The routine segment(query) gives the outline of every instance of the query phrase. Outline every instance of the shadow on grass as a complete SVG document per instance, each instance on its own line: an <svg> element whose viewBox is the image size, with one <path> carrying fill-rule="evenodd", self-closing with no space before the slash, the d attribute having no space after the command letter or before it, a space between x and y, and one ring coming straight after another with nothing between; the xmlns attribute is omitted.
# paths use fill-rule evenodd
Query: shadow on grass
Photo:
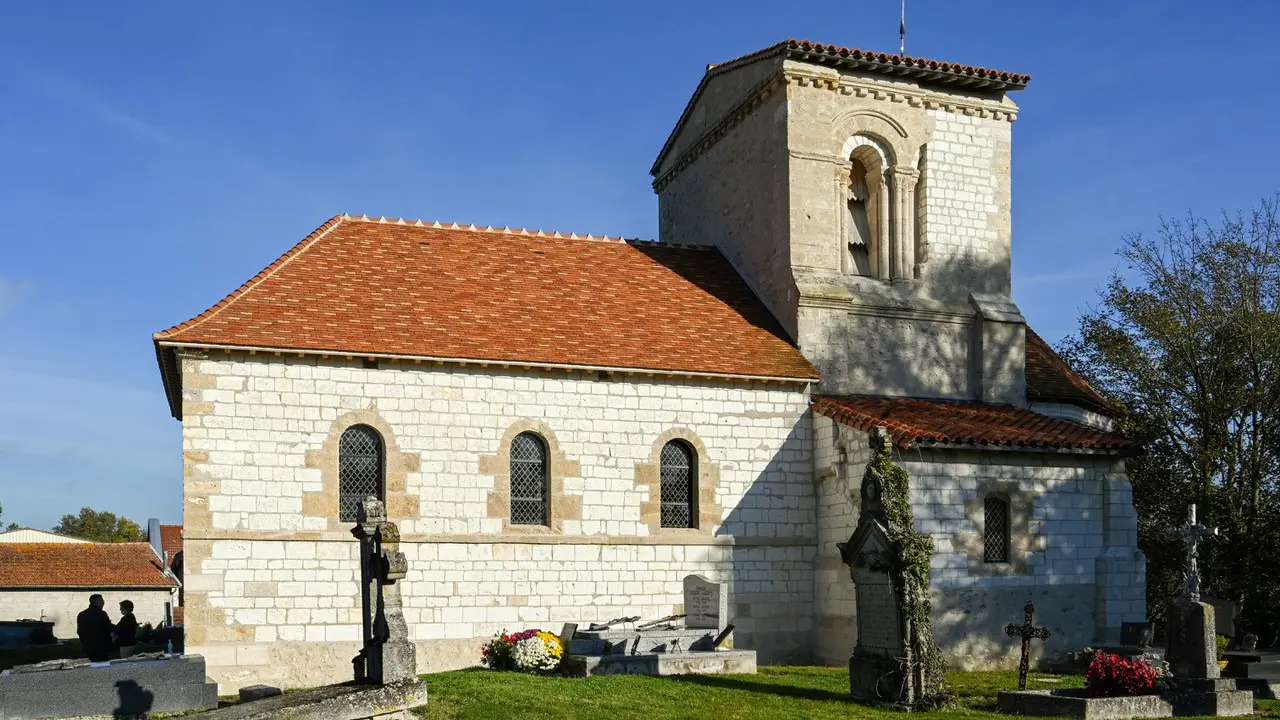
<svg viewBox="0 0 1280 720"><path fill-rule="evenodd" d="M810 688L753 681L726 676L700 675L671 675L664 679L704 686L811 700L832 702L853 703L848 694L817 688Z"/></svg>

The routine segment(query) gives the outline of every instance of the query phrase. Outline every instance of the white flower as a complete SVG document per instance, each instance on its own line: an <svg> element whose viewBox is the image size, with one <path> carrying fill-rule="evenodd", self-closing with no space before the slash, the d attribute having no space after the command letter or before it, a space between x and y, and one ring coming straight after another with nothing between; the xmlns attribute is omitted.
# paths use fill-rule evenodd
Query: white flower
<svg viewBox="0 0 1280 720"><path fill-rule="evenodd" d="M535 636L520 641L512 648L512 658L517 669L525 671L533 671L538 670L547 671L554 670L558 664L558 660L552 656L542 639Z"/></svg>

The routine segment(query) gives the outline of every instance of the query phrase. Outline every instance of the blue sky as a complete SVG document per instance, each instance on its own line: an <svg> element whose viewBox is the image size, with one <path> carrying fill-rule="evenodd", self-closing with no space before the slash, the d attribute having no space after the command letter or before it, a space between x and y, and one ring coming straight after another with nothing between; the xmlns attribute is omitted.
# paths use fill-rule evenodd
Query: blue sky
<svg viewBox="0 0 1280 720"><path fill-rule="evenodd" d="M233 2L223 3L9 3L0 12L7 34L0 50L0 496L5 520L44 528L83 505L178 523L181 517L180 428L164 404L150 335L210 306L329 217L345 212L655 238L656 204L647 170L706 66L793 37L887 51L897 49L896 0L791 3L761 2L534 3L501 1L468 3ZM1275 68L1280 65L1280 2L1067 2L910 0L908 53L1032 74L1014 130L1014 294L1032 325L1053 342L1067 333L1115 263L1114 252L1123 233L1153 230L1160 215L1241 209L1280 189Z"/></svg>

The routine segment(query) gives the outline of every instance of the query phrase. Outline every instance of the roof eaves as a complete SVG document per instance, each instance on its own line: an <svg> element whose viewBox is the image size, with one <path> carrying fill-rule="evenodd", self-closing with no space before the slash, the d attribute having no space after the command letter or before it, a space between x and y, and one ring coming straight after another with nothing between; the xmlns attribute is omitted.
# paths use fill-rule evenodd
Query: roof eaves
<svg viewBox="0 0 1280 720"><path fill-rule="evenodd" d="M821 379L819 372L810 365L811 373L806 375L771 375L707 372L672 369L554 363L520 360L434 356L324 349L234 345L211 343L172 341L156 341L165 349L189 348L256 353L337 356L457 365L462 366L534 368L640 375L668 376L790 383L812 383Z"/></svg>

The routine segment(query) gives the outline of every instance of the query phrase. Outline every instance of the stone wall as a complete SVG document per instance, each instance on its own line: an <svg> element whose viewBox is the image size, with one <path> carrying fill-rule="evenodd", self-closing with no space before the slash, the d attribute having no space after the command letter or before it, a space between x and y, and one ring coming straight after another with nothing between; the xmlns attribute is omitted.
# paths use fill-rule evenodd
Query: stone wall
<svg viewBox="0 0 1280 720"><path fill-rule="evenodd" d="M119 620L119 602L126 599L134 602L134 613L139 625L150 622L153 626L163 625L165 603L177 604L176 592L165 588L84 589L64 590L35 589L24 590L7 588L0 591L0 619L8 620L25 619L41 619L54 622L54 635L60 639L76 639L76 620L78 613L88 607L90 594L98 593L103 595L106 603L104 608L114 623Z"/></svg>
<svg viewBox="0 0 1280 720"><path fill-rule="evenodd" d="M1049 626L1054 634L1040 651L1058 656L1094 643L1118 641L1120 622L1145 620L1145 561L1137 548L1136 517L1123 461L1112 456L1047 453L911 450L897 453L899 462L911 475L911 497L916 529L933 535L936 547L931 576L934 593L934 633L949 662L960 669L1016 666L1018 645L1003 634L1004 624L1021 620L1022 607L1031 598L1037 603L1037 623ZM848 538L857 520L854 504L866 458L853 451L866 446L866 436L818 415L814 421L820 483L818 494L819 540L818 581L815 593L819 627L830 627L833 633L819 642L816 661L834 665L846 662L855 641L851 581L829 558L839 556L833 545ZM983 499L993 492L1010 501L1012 551L1009 563L983 563ZM841 471L842 449L847 447L847 467Z"/></svg>
<svg viewBox="0 0 1280 720"><path fill-rule="evenodd" d="M791 199L786 191L789 182L786 146L786 95L780 82L763 88L753 84L734 83L732 87L740 93L732 103L723 95L701 98L694 105L690 116L703 119L701 123L690 123L679 138L681 147L687 144L686 136L704 132L703 125L715 125L731 112L741 111L741 119L732 123L704 150L685 149L686 156L696 154L687 168L669 169L675 158L667 162L655 185L659 198L659 239L668 243L717 245L793 338L795 334L797 293L789 264L788 230ZM707 86L709 90L728 83L728 77ZM756 80L759 68L751 66L749 76Z"/></svg>
<svg viewBox="0 0 1280 720"><path fill-rule="evenodd" d="M405 363L365 369L359 361L220 355L183 357L186 599L188 645L209 659L210 673L226 690L261 680L296 686L346 677L359 635L354 547L347 524L336 522L336 440L350 424L366 423L381 432L387 447L388 514L400 526L411 569L404 588L406 615L423 670L474 665L482 642L499 630L638 615L653 619L681 611L683 575L696 572L730 584L736 646L760 649L762 662L806 661L812 620L814 517L806 392L799 386L628 378L616 381L566 372L471 371ZM539 431L551 449L553 484L569 500L552 498L553 527L511 526L500 490L512 428ZM650 519L657 452L671 438L682 438L697 450L701 513L715 512L715 520L692 530L663 529Z"/></svg>

